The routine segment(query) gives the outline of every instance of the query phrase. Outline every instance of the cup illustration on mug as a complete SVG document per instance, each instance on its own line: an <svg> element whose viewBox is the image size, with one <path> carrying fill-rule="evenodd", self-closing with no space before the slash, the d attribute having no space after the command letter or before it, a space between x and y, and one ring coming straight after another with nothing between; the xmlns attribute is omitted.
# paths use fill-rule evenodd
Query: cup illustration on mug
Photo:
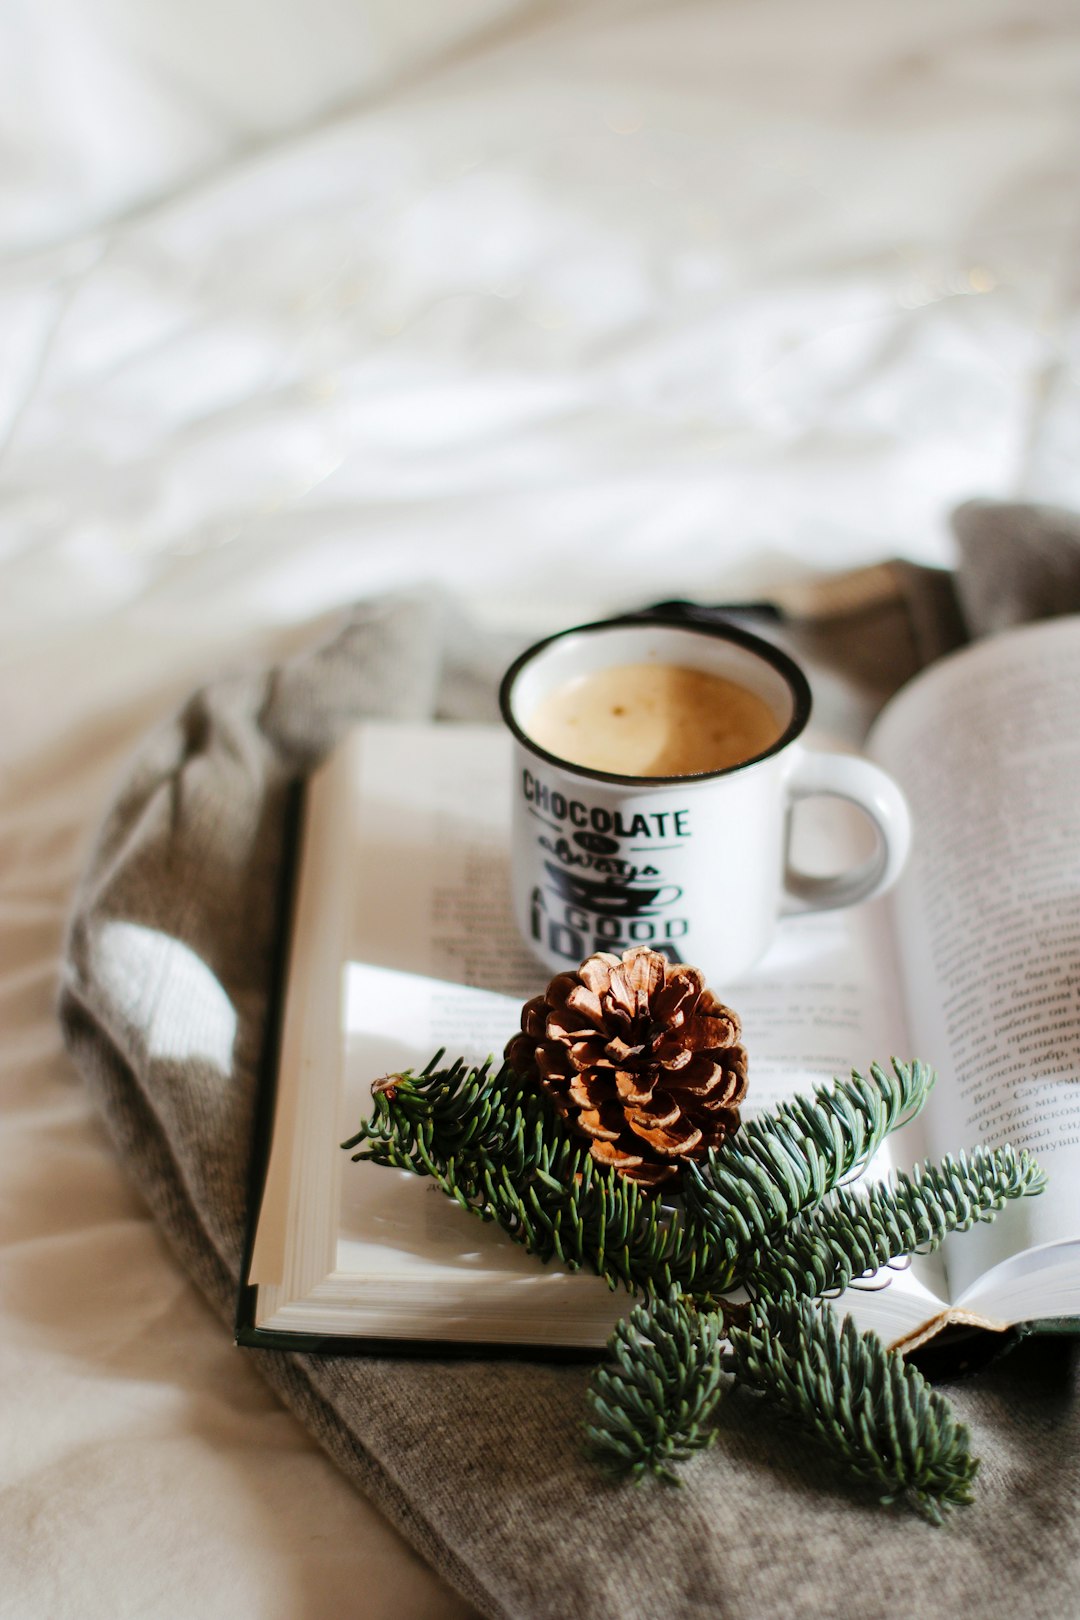
<svg viewBox="0 0 1080 1620"><path fill-rule="evenodd" d="M810 716L810 689L801 668L778 647L733 625L691 626L659 618L636 617L583 625L548 638L524 652L506 673L499 692L502 715L513 736L512 887L517 923L534 953L552 970L575 967L595 950L621 952L638 943L699 966L714 984L737 978L763 956L784 913L851 905L881 893L895 881L906 858L911 832L905 800L893 780L867 760L807 749L800 739ZM856 803L874 828L876 848L869 859L839 876L814 876L793 868L788 851L792 809L798 801L822 793Z"/></svg>

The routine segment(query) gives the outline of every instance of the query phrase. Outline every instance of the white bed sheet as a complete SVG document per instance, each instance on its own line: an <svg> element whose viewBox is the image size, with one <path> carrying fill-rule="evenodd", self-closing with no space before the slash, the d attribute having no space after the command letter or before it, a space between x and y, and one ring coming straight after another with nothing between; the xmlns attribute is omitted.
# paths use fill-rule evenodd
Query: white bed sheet
<svg viewBox="0 0 1080 1620"><path fill-rule="evenodd" d="M432 580L451 585L485 622L539 630L660 595L747 595L786 578L897 554L947 563L949 505L976 493L1080 502L1077 145L1080 14L1061 0L921 0L876 8L846 0L446 7L439 39L398 37L364 73L341 76L344 13L391 19L395 8L324 5L329 33L307 42L281 2L267 14L297 71L279 73L252 111L242 52L125 35L124 84L149 74L147 93L75 113L59 90L0 123L9 154L26 154L0 275L0 1062L0 1270L4 1324L0 1342L0 1612L17 1616L452 1616L466 1613L280 1411L176 1267L112 1158L53 1027L56 960L73 883L110 785L141 729L199 678L298 643L310 619L375 590ZM70 12L39 8L28 79L59 86L55 36ZM85 172L36 179L33 158L78 150L81 127L96 132ZM171 108L165 134L121 164L149 104ZM346 82L366 90L354 107L319 124Z"/></svg>

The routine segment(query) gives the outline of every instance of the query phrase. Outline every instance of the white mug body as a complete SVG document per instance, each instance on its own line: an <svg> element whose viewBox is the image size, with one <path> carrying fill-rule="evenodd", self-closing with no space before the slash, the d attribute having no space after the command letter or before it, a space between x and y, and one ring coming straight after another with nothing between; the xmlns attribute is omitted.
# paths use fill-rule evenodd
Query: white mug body
<svg viewBox="0 0 1080 1620"><path fill-rule="evenodd" d="M592 953L647 945L673 960L694 963L715 986L738 979L764 955L784 911L850 904L880 892L894 880L906 855L909 833L906 808L895 783L867 761L807 751L799 741L810 714L810 691L804 673L781 649L735 626L693 627L657 618L633 618L577 627L533 646L507 670L500 693L503 716L514 736L511 847L513 904L519 929L533 952L551 971L571 970ZM736 681L766 700L777 723L776 740L764 753L721 771L674 777L624 777L559 760L529 738L527 722L541 700L566 681L602 668L651 661L708 671ZM838 878L815 878L791 870L787 852L790 812L798 798L824 792L851 799L867 813L878 833L872 860Z"/></svg>
<svg viewBox="0 0 1080 1620"><path fill-rule="evenodd" d="M514 907L518 926L534 953L551 969L574 967L597 950L620 952L644 944L677 961L692 961L716 983L736 977L765 952L781 906L784 803L781 759L761 761L758 769L718 781L686 779L649 789L621 790L539 759L515 739L515 775L512 830Z"/></svg>

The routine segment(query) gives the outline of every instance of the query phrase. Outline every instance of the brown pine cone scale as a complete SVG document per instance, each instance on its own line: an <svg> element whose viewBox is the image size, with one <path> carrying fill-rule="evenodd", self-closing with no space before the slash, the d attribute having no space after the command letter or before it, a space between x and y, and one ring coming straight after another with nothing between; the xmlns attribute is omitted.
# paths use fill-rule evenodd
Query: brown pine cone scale
<svg viewBox="0 0 1080 1620"><path fill-rule="evenodd" d="M651 1188L676 1179L682 1160L703 1158L739 1125L738 1107L746 1093L747 1062L738 1016L714 997L697 968L673 963L644 946L618 956L603 951L587 959L576 972L557 974L544 993L523 1007L520 1033L507 1044L506 1059L523 1079L533 1079L576 1133L589 1139L591 1156L632 1180Z"/></svg>

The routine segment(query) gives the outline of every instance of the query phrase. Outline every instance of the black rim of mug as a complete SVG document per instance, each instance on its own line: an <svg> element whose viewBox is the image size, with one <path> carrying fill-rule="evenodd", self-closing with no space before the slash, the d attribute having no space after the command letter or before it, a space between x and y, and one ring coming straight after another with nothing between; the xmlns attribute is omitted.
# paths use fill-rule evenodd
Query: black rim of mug
<svg viewBox="0 0 1080 1620"><path fill-rule="evenodd" d="M502 718L513 735L530 753L561 770L586 779L612 784L648 787L713 781L741 772L782 751L801 734L809 721L812 703L809 681L800 666L782 649L735 624L689 622L682 616L650 613L626 615L570 627L553 634L527 648L508 668L499 687L499 705ZM525 668L555 644L571 636L586 635L620 629L656 627L722 640L736 645L769 663L788 683L793 699L792 719L771 747L737 764L713 771L669 776L628 776L573 763L540 747L521 727L512 710L512 692L518 677Z"/></svg>

